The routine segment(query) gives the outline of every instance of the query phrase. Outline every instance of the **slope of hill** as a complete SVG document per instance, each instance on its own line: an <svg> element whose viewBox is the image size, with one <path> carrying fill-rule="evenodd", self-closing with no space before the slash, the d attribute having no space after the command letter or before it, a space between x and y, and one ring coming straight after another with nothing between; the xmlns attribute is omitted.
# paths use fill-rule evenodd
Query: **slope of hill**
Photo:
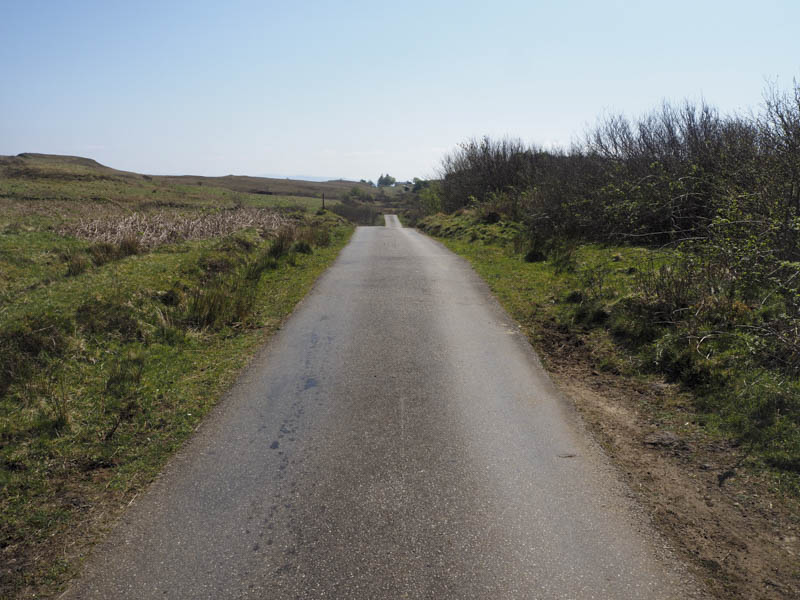
<svg viewBox="0 0 800 600"><path fill-rule="evenodd" d="M247 194L311 197L321 198L324 193L327 200L341 198L355 188L366 192L373 188L367 184L344 180L336 180L323 182L233 175L210 177L191 175L148 175L119 170L103 165L92 159L74 156L33 153L24 153L14 156L0 156L0 178L74 180L84 181L97 180L121 180L143 182L153 182L168 185L195 186L210 186Z"/></svg>

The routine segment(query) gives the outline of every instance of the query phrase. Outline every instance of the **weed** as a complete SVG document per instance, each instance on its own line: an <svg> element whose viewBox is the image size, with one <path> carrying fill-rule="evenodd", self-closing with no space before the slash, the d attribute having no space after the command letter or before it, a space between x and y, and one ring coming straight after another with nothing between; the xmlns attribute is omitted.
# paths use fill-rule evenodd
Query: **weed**
<svg viewBox="0 0 800 600"><path fill-rule="evenodd" d="M256 284L251 280L244 278L230 277L222 278L209 287L195 289L190 298L187 313L187 320L196 327L204 328L208 327L217 329L226 325L243 324L251 314L256 298Z"/></svg>
<svg viewBox="0 0 800 600"><path fill-rule="evenodd" d="M140 407L137 398L145 367L145 361L143 355L135 350L130 350L122 357L114 362L106 382L103 406L103 413L110 422L109 428L103 433L103 440L108 442L123 422L130 420Z"/></svg>
<svg viewBox="0 0 800 600"><path fill-rule="evenodd" d="M311 246L308 242L304 241L296 241L293 247L293 251L303 254L311 254L313 251Z"/></svg>
<svg viewBox="0 0 800 600"><path fill-rule="evenodd" d="M138 254L143 250L143 245L139 238L136 234L129 232L124 235L117 244L117 255L121 258Z"/></svg>
<svg viewBox="0 0 800 600"><path fill-rule="evenodd" d="M552 247L549 254L549 260L554 267L557 273L574 272L577 266L575 255L576 244L571 241L565 241Z"/></svg>
<svg viewBox="0 0 800 600"><path fill-rule="evenodd" d="M273 256L271 250L259 254L259 255L247 262L241 270L241 276L247 281L256 283L267 270L277 269L278 265L277 259Z"/></svg>
<svg viewBox="0 0 800 600"><path fill-rule="evenodd" d="M0 333L0 396L6 393L12 384L26 380L37 370L42 369L50 357L56 358L63 356L68 346L68 332L73 328L70 320L51 313L43 313L35 315L26 315L20 321L7 325Z"/></svg>
<svg viewBox="0 0 800 600"><path fill-rule="evenodd" d="M279 258L288 252L294 239L294 229L290 227L281 227L278 231L269 248L269 255L274 258Z"/></svg>
<svg viewBox="0 0 800 600"><path fill-rule="evenodd" d="M45 363L38 368L25 383L24 394L27 398L27 406L36 408L36 414L28 433L34 435L51 437L62 433L69 425L69 394L64 374L59 372L55 363Z"/></svg>
<svg viewBox="0 0 800 600"><path fill-rule="evenodd" d="M319 226L314 228L311 243L318 248L326 248L331 244L332 238L330 228L327 226Z"/></svg>
<svg viewBox="0 0 800 600"><path fill-rule="evenodd" d="M82 252L73 252L67 261L67 276L76 276L85 272L90 267L90 261L86 254Z"/></svg>
<svg viewBox="0 0 800 600"><path fill-rule="evenodd" d="M87 250L95 265L101 266L118 258L117 248L114 244L107 242L99 242L91 245Z"/></svg>

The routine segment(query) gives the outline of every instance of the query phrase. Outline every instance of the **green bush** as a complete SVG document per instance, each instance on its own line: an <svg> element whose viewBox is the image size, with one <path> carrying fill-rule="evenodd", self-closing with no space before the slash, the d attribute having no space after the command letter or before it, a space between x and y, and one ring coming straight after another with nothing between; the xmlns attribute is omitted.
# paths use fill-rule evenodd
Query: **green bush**
<svg viewBox="0 0 800 600"><path fill-rule="evenodd" d="M296 241L293 247L293 250L298 253L305 254L311 254L313 251L311 246L308 242L304 241Z"/></svg>

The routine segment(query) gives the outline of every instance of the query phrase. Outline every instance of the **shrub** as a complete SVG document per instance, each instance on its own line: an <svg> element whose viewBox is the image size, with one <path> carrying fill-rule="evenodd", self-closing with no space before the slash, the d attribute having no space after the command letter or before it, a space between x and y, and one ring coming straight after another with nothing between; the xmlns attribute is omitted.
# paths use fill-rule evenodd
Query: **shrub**
<svg viewBox="0 0 800 600"><path fill-rule="evenodd" d="M289 227L283 227L278 230L276 235L272 242L268 252L270 256L277 259L287 253L291 247L295 234L294 228Z"/></svg>
<svg viewBox="0 0 800 600"><path fill-rule="evenodd" d="M525 252L524 257L525 262L542 262L547 258L545 253L540 248L533 246L535 247L531 247Z"/></svg>
<svg viewBox="0 0 800 600"><path fill-rule="evenodd" d="M296 241L293 247L293 250L298 253L305 254L311 254L313 251L311 246L308 242L302 241Z"/></svg>
<svg viewBox="0 0 800 600"><path fill-rule="evenodd" d="M576 270L570 246L582 241L657 247L652 264L619 269L593 266L580 272L582 298L564 312L585 325L609 327L618 341L649 357L650 367L696 390L702 402L708 400L735 432L775 454L770 460L791 469L797 460L800 435L797 401L790 401L800 382L800 83L785 94L769 89L761 113L754 116L724 115L704 103L667 104L633 120L617 114L603 119L568 151L539 149L516 140L484 138L465 142L443 159L439 195L441 209L452 213L467 209L484 225L461 236L480 241L507 217L524 223L525 239L514 240L514 248L530 263L548 258L558 273ZM625 272L632 276L623 300L607 298L603 290L607 274L614 278ZM453 235L452 226L425 220L420 225L434 235ZM420 195L421 185L411 194L417 213L424 213L430 204ZM753 372L767 373L759 385L748 383ZM769 439L783 439L778 448Z"/></svg>

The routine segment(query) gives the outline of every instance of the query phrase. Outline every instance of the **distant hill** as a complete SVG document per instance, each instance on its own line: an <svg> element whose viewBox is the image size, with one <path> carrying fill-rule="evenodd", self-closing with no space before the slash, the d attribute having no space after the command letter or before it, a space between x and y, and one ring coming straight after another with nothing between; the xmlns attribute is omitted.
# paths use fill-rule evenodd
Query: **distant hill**
<svg viewBox="0 0 800 600"><path fill-rule="evenodd" d="M327 176L300 175L296 174L292 175L284 175L265 173L255 176L267 179L286 179L303 181L314 182L346 181L354 181L345 179Z"/></svg>
<svg viewBox="0 0 800 600"><path fill-rule="evenodd" d="M16 156L0 156L0 168L6 176L74 180L109 179L143 179L157 182L199 186L206 185L228 189L233 191L269 195L319 197L325 194L326 198L340 198L355 187L367 191L373 189L369 185L345 180L323 181L308 181L296 179L256 177L233 175L218 177L208 177L192 175L149 175L117 170L103 165L92 159L83 157L37 153L23 153Z"/></svg>

